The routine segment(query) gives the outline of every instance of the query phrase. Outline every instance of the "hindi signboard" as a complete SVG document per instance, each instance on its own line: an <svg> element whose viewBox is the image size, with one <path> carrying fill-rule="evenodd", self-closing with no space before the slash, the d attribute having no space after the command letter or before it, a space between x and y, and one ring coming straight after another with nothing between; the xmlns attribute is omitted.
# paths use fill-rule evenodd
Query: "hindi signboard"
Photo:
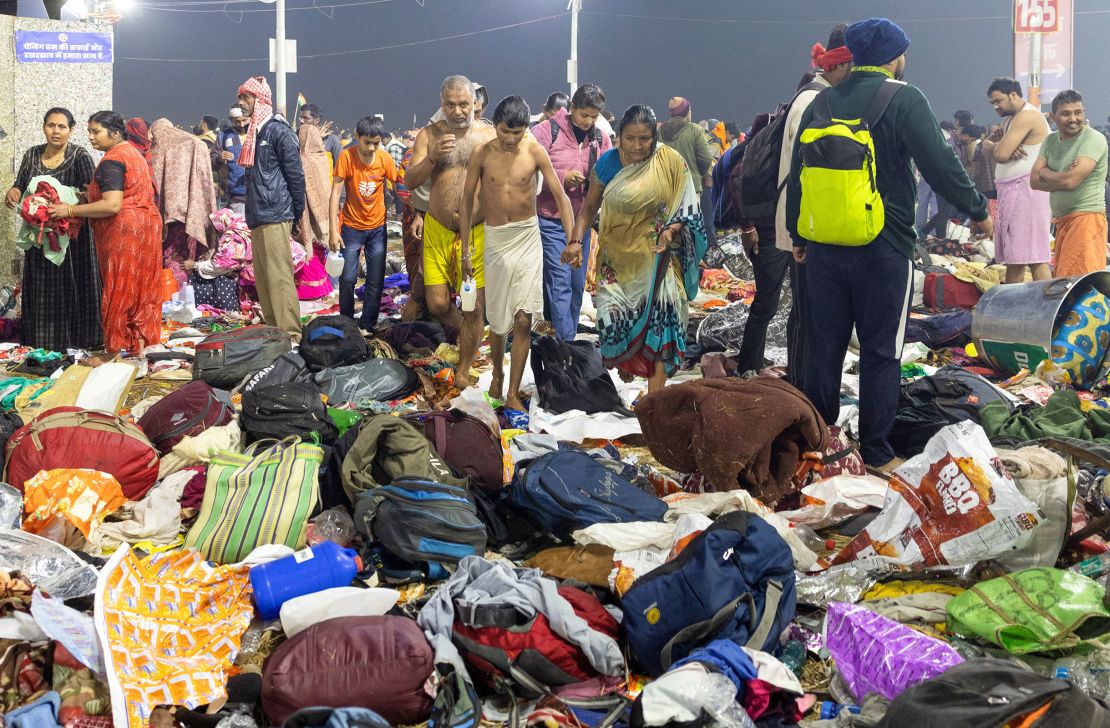
<svg viewBox="0 0 1110 728"><path fill-rule="evenodd" d="M99 32L17 31L15 32L16 60L23 63L111 63L113 59L113 38L111 33Z"/></svg>

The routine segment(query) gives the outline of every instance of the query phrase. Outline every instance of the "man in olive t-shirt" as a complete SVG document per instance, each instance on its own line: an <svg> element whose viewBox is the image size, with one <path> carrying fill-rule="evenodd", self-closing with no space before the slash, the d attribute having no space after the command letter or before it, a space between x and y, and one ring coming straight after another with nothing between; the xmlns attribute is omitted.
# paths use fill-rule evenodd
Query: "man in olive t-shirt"
<svg viewBox="0 0 1110 728"><path fill-rule="evenodd" d="M1067 90L1058 94L1052 102L1053 118L1059 130L1045 139L1030 177L1030 187L1050 192L1050 203L1056 229L1056 260L1054 275L1058 277L1081 275L1106 268L1107 242L1107 225L1105 191L1107 176L1107 138L1086 124L1082 97L1077 91Z"/></svg>

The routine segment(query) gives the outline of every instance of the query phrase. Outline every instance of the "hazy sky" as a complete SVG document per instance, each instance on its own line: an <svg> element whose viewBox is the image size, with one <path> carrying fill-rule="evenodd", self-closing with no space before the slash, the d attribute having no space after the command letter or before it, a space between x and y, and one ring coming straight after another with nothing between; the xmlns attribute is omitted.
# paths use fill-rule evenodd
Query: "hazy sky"
<svg viewBox="0 0 1110 728"><path fill-rule="evenodd" d="M630 104L643 101L665 115L666 99L677 94L690 98L696 118L716 117L748 124L752 116L788 98L808 64L811 44L825 41L833 23L882 14L900 23L912 39L906 79L924 89L939 117L948 118L956 108L970 108L982 123L995 120L983 94L992 77L1012 73L1011 0L837 0L697 0L685 3L661 0L584 0L579 33L579 81L600 83L616 115ZM362 114L382 113L391 127L411 124L414 113L421 124L437 108L439 83L446 74L463 73L487 86L493 103L505 95L520 94L536 109L551 90L564 90L571 23L563 0L317 0L288 0L287 35L299 41L299 72L288 77L289 104L302 92L341 126L351 126ZM247 0L136 0L144 7L116 25L115 106L125 116L168 117L178 123L193 123L204 113L224 117L240 82L267 70L267 43L274 30L273 6ZM1110 1L1074 0L1076 12L1074 85L1085 95L1095 123L1104 124L1110 109L1110 75L1104 71L1110 27ZM34 0L20 0L20 14L42 15Z"/></svg>

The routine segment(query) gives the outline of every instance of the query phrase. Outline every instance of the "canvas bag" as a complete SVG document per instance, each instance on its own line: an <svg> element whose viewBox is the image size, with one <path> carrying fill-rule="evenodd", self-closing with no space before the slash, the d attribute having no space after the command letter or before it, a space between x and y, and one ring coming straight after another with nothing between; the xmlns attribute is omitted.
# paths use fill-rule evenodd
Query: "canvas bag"
<svg viewBox="0 0 1110 728"><path fill-rule="evenodd" d="M509 492L512 505L525 511L550 532L559 537L568 537L572 531L599 523L623 523L641 521L662 521L668 507L660 499L638 488L582 451L566 450L547 454L528 462L519 469Z"/></svg>
<svg viewBox="0 0 1110 728"><path fill-rule="evenodd" d="M691 541L675 558L635 581L622 598L623 622L631 649L650 675L659 676L668 670L673 663L714 639L728 639L756 650L775 650L781 633L795 616L796 598L794 562L789 546L766 521L743 510L725 515Z"/></svg>
<svg viewBox="0 0 1110 728"><path fill-rule="evenodd" d="M500 438L482 421L459 410L424 413L409 419L422 427L425 435L439 456L457 472L469 478L472 484L491 492L498 492L504 486L504 451Z"/></svg>
<svg viewBox="0 0 1110 728"><path fill-rule="evenodd" d="M323 459L323 449L294 437L279 441L262 441L249 446L242 454L226 451L214 456L208 467L206 487L200 513L185 539L185 546L199 551L209 560L221 565L243 560L256 546L281 543L297 550L304 546L308 519L318 501L318 472Z"/></svg>
<svg viewBox="0 0 1110 728"><path fill-rule="evenodd" d="M981 658L962 663L931 679L909 688L895 699L876 728L904 728L910 726L943 726L947 728L1003 728L1010 725L1020 725L1026 728L1060 728L1066 726L1090 728L1110 728L1110 713L1104 704L1089 697L1072 683L1039 675L1022 665L1001 659ZM1051 708L1032 723L1015 721L1051 701Z"/></svg>
<svg viewBox="0 0 1110 728"><path fill-rule="evenodd" d="M248 376L261 370L292 349L292 341L289 334L274 327L266 326L250 326L211 334L198 343L192 367L192 379L200 379L215 387L229 389L236 387Z"/></svg>
<svg viewBox="0 0 1110 728"><path fill-rule="evenodd" d="M317 371L330 367L343 366L363 361L369 357L369 347L357 323L349 317L341 315L319 316L304 327L299 352L312 370Z"/></svg>
<svg viewBox="0 0 1110 728"><path fill-rule="evenodd" d="M362 492L354 504L354 520L358 531L378 542L393 555L411 562L457 563L464 556L484 554L487 540L486 528L478 516L475 505L463 487L409 477L400 477L390 484Z"/></svg>
<svg viewBox="0 0 1110 728"><path fill-rule="evenodd" d="M314 380L333 405L348 402L357 403L363 400L386 401L406 397L416 389L419 380L413 369L395 359L372 359L346 366L322 369L314 375Z"/></svg>
<svg viewBox="0 0 1110 728"><path fill-rule="evenodd" d="M1110 612L1103 603L1104 588L1095 581L1075 572L1049 568L1032 568L979 583L948 602L948 632L959 636L979 638L1003 647L1014 655L1072 649L1084 643L1102 647L1110 643Z"/></svg>
<svg viewBox="0 0 1110 728"><path fill-rule="evenodd" d="M534 341L531 346L531 365L540 403L547 411L558 414L572 410L580 410L588 414L615 411L626 413L611 377L603 365L600 354L592 343L586 341L564 342L553 336L544 336Z"/></svg>

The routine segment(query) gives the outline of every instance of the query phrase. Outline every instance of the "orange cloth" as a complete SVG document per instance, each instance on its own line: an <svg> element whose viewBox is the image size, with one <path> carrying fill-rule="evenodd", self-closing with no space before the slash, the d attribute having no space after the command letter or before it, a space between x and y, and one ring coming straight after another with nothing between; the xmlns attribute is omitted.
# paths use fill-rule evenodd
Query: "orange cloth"
<svg viewBox="0 0 1110 728"><path fill-rule="evenodd" d="M1040 719L1045 715L1052 706L1054 700L1050 700L1032 712L1013 718L1005 724L1004 728L1031 728L1039 723Z"/></svg>
<svg viewBox="0 0 1110 728"><path fill-rule="evenodd" d="M1106 269L1107 245L1107 218L1105 213L1095 212L1075 212L1054 220L1056 227L1055 247L1056 251L1056 262L1054 272L1055 277L1065 277L1079 275Z"/></svg>
<svg viewBox="0 0 1110 728"><path fill-rule="evenodd" d="M730 148L730 144L727 140L727 134L725 128L725 124L722 120L711 130L711 134L719 140L722 153Z"/></svg>
<svg viewBox="0 0 1110 728"><path fill-rule="evenodd" d="M63 517L87 537L93 525L126 503L126 499L119 483L110 474L88 469L57 469L39 472L24 485L24 504L26 515L22 528L29 533L41 533L59 516Z"/></svg>
<svg viewBox="0 0 1110 728"><path fill-rule="evenodd" d="M343 211L343 225L359 230L370 230L385 225L386 215L384 199L384 180L396 182L400 176L391 155L379 147L372 162L368 165L362 161L356 145L343 151L336 166L335 177L345 179L346 201Z"/></svg>
<svg viewBox="0 0 1110 728"><path fill-rule="evenodd" d="M150 714L157 705L207 705L227 696L226 687L242 638L254 614L247 566L212 566L195 550L172 551L143 557L129 548L121 548L102 569L96 602L97 632L104 647L114 726L121 728L144 728L150 724Z"/></svg>
<svg viewBox="0 0 1110 728"><path fill-rule="evenodd" d="M106 152L101 162L116 161L125 165L122 209L114 216L90 220L91 224L103 286L101 313L107 351L113 354L125 349L133 354L138 353L140 340L147 345L159 343L161 334L161 319L162 219L155 201L150 169L142 155L130 144L121 142ZM88 203L100 201L103 196L95 177L86 190Z"/></svg>

